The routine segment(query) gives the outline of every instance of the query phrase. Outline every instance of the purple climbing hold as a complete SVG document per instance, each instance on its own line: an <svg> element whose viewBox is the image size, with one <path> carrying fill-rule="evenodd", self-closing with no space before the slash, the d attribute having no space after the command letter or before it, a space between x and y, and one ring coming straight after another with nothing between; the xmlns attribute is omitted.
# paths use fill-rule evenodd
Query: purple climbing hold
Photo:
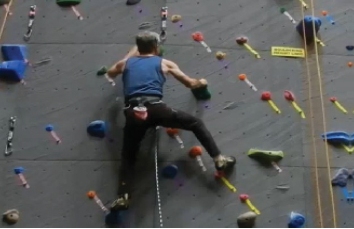
<svg viewBox="0 0 354 229"><path fill-rule="evenodd" d="M133 5L137 4L141 2L141 0L127 0L126 4L129 5Z"/></svg>

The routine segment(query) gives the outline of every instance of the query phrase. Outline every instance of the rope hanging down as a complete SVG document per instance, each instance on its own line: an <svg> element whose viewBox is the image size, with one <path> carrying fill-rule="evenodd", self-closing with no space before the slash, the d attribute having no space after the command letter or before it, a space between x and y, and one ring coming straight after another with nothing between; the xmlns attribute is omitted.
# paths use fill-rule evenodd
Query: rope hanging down
<svg viewBox="0 0 354 229"><path fill-rule="evenodd" d="M318 163L317 152L317 148L315 142L315 138L314 123L313 118L311 118L311 127L312 143L312 147L314 152L315 174L315 178L318 206L319 215L320 221L320 227L323 227L322 207L320 191L319 184ZM317 42L314 42L315 50L317 73L319 83L319 87L321 103L321 107L323 122L323 128L326 132L326 119L323 98L322 82L320 70L319 57ZM325 149L328 173L331 199L333 218L333 223L335 228L337 226L336 219L336 214L334 200L333 191L331 187L330 170L329 151L328 146L325 142ZM309 68L308 53L306 38L305 28L305 24L303 19L303 24L304 36L306 61L307 73L307 82L309 85L309 98L312 98L311 81L311 77ZM310 117L315 117L313 116L313 105L311 99L309 99L310 107ZM314 0L311 0L311 6L312 10L311 11L313 19L315 16L314 4ZM312 20L314 37L316 37L315 24L314 20ZM304 18L304 10L301 6L302 17Z"/></svg>
<svg viewBox="0 0 354 229"><path fill-rule="evenodd" d="M155 147L155 167L156 183L157 199L158 205L158 209L159 219L160 227L163 228L163 221L162 212L161 201L159 185L159 180L158 157L158 153L159 135L159 128L157 125L155 133L156 138Z"/></svg>

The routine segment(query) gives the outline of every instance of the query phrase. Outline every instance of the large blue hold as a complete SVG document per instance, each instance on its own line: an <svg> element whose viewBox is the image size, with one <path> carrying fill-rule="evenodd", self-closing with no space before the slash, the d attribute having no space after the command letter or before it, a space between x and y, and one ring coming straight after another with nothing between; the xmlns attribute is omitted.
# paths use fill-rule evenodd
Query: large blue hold
<svg viewBox="0 0 354 229"><path fill-rule="evenodd" d="M0 79L5 80L16 81L20 81L24 79L27 65L24 61L5 61L0 64Z"/></svg>
<svg viewBox="0 0 354 229"><path fill-rule="evenodd" d="M101 120L99 120L91 122L87 128L87 131L89 135L96 137L104 138L106 136L107 126L105 122Z"/></svg>
<svg viewBox="0 0 354 229"><path fill-rule="evenodd" d="M291 212L290 218L290 222L288 223L288 227L291 228L302 228L304 226L305 222L305 218L304 216L300 214L295 212Z"/></svg>
<svg viewBox="0 0 354 229"><path fill-rule="evenodd" d="M315 39L313 30L315 30L315 34L317 35L317 34L320 29L322 23L320 19L316 17L309 16L305 16L303 20L302 19L296 27L296 29L303 39L307 38L306 39L307 44L311 44ZM304 33L304 29L303 24L305 24L305 35ZM315 25L315 28L312 26Z"/></svg>
<svg viewBox="0 0 354 229"><path fill-rule="evenodd" d="M26 61L28 56L27 53L27 47L23 45L2 45L1 49L3 56L3 58L7 61L12 61L17 60L22 61Z"/></svg>

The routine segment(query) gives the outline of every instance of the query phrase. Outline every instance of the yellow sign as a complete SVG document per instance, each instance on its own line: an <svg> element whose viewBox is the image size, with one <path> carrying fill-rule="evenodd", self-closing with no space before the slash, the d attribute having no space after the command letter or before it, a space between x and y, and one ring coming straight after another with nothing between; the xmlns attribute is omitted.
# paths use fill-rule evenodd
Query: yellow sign
<svg viewBox="0 0 354 229"><path fill-rule="evenodd" d="M285 47L272 47L271 52L272 56L290 57L300 58L304 58L305 57L305 53L304 49L299 48Z"/></svg>

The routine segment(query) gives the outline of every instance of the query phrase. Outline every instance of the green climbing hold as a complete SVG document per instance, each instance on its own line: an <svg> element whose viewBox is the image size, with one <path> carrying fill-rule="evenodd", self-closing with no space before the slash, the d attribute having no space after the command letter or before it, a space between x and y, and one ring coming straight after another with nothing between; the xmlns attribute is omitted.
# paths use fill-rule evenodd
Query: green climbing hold
<svg viewBox="0 0 354 229"><path fill-rule="evenodd" d="M108 70L106 66L102 66L97 72L97 76L101 76L106 74Z"/></svg>
<svg viewBox="0 0 354 229"><path fill-rule="evenodd" d="M202 87L194 89L191 90L194 96L197 100L209 100L211 97L211 93L209 91L207 86L203 87Z"/></svg>
<svg viewBox="0 0 354 229"><path fill-rule="evenodd" d="M280 11L283 15L284 12L286 12L286 10L283 6L282 8L281 6Z"/></svg>
<svg viewBox="0 0 354 229"><path fill-rule="evenodd" d="M158 56L163 57L164 53L165 53L165 49L164 48L160 46L159 48L159 52Z"/></svg>
<svg viewBox="0 0 354 229"><path fill-rule="evenodd" d="M253 149L253 148L249 150L248 153L247 153L249 157L260 160L261 161L277 161L281 160L284 156L284 155L283 151L271 151L267 150Z"/></svg>
<svg viewBox="0 0 354 229"><path fill-rule="evenodd" d="M69 6L77 5L81 3L81 0L56 0L56 3L60 6L66 7Z"/></svg>

